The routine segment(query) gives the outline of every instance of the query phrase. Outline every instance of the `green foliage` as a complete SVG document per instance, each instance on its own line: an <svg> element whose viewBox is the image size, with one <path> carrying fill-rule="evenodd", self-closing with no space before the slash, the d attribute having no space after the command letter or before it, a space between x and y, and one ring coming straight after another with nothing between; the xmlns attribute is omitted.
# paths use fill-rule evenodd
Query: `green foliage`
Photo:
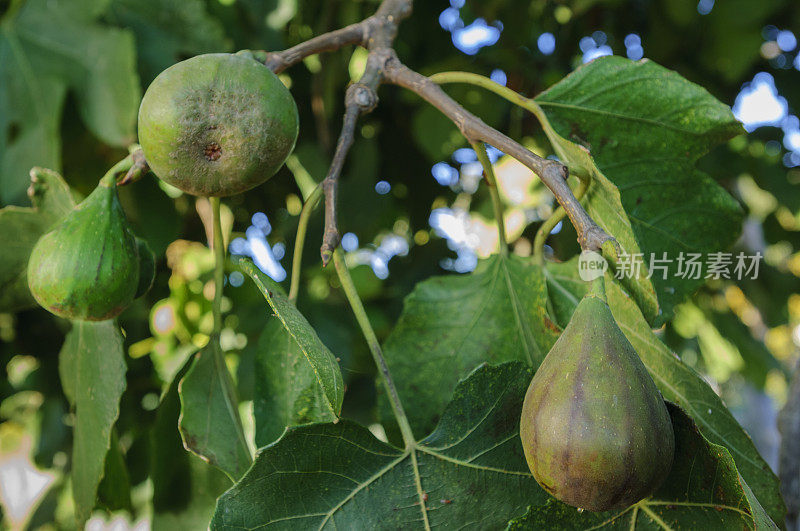
<svg viewBox="0 0 800 531"><path fill-rule="evenodd" d="M406 299L403 314L385 344L385 354L390 370L396 379L401 399L406 406L410 422L415 431L428 432L434 427L457 382L481 362L499 363L504 361L519 360L535 367L543 360L560 331L547 315L547 291L542 270L514 256L508 257L497 255L483 263L475 272L462 276L435 277L420 283ZM392 417L388 404L384 399L381 411L387 421Z"/></svg>
<svg viewBox="0 0 800 531"><path fill-rule="evenodd" d="M74 444L72 452L72 482L78 523L82 526L88 518L94 506L97 488L103 476L107 452L111 443L112 429L119 415L119 402L126 385L126 366L122 344L123 339L115 322L105 321L95 323L82 321L73 323L73 327L67 336L59 356L59 369L63 390L74 411Z"/></svg>
<svg viewBox="0 0 800 531"><path fill-rule="evenodd" d="M0 310L11 311L33 306L35 302L28 288L27 275L27 266L31 251L39 238L73 208L74 202L67 185L58 173L35 167L31 172L31 184L29 191L32 207L7 207L0 210L0 233L17 235L5 242L3 259L0 263Z"/></svg>
<svg viewBox="0 0 800 531"><path fill-rule="evenodd" d="M233 480L240 478L251 464L252 458L246 441L238 408L238 398L216 336L212 336L208 345L196 354L190 368L180 382L179 391L181 402L181 415L178 423L184 446L207 462L221 469Z"/></svg>
<svg viewBox="0 0 800 531"><path fill-rule="evenodd" d="M312 406L318 413L308 420L328 420L332 415L335 419L340 413L344 392L341 370L335 357L321 341L314 330L296 308L283 294L279 286L255 266L249 259L239 259L238 264L254 281L264 296L288 335L281 340L280 334L269 346L273 350L268 356L280 356L285 351L287 365L282 369L288 371L286 383L290 384L283 389L284 393L297 394L299 399L313 382L307 379L312 375L318 389L310 392L316 405ZM284 402L273 404L268 409L279 408L281 418L295 418L300 413L295 407L305 408L305 404L297 404L296 398ZM297 366L298 377L292 376L295 371L292 366ZM261 421L276 422L264 416Z"/></svg>
<svg viewBox="0 0 800 531"><path fill-rule="evenodd" d="M243 529L290 521L296 522L298 527L369 529L384 527L455 525L466 525L478 521L485 527L503 526L511 515L521 513L528 504L545 501L546 496L527 471L518 434L520 405L531 373L520 363L494 368L483 365L458 386L437 427L429 436L405 450L380 442L365 428L346 420L333 424L317 424L289 429L279 441L261 450L252 468L240 482L220 498L211 527L215 529Z"/></svg>
<svg viewBox="0 0 800 531"><path fill-rule="evenodd" d="M59 169L61 151L59 132L63 105L68 91L74 94L81 118L92 133L108 145L123 146L133 141L136 115L141 94L135 64L136 60L133 37L130 32L102 25L97 20L107 8L108 1L31 0L24 2L15 2L3 16L0 31L0 131L14 131L12 140L0 134L0 202L19 203L27 185L25 177L33 165Z"/></svg>
<svg viewBox="0 0 800 531"><path fill-rule="evenodd" d="M184 449L178 427L181 408L178 384L185 375L190 366L192 358L177 374L162 396L151 432L150 442L152 449L150 468L150 474L153 484L153 507L155 514L152 526L154 530L193 529L205 526L212 516L217 497L230 487L231 482L225 474Z"/></svg>
<svg viewBox="0 0 800 531"><path fill-rule="evenodd" d="M741 209L735 200L708 176L695 169L696 160L714 146L742 132L741 126L734 118L729 107L716 100L704 89L687 81L677 74L649 61L635 63L619 57L606 57L584 66L534 99L549 121L548 135L565 161L594 176L594 187L588 191L588 210L595 220L617 237L627 252L659 257L665 252L672 258L682 253L706 253L726 248L735 240L741 219ZM676 261L665 278L661 270L650 278L661 306L658 318L648 316L657 326L671 316L674 306L703 283L704 279L684 279L676 275ZM557 146L572 141L587 149L592 158L575 148Z"/></svg>
<svg viewBox="0 0 800 531"><path fill-rule="evenodd" d="M454 163L453 149L469 146L457 127L415 94L383 84L377 109L360 117L339 185L339 230L357 235L360 249L346 253L356 287L377 340L364 341L336 272L319 266L322 207L310 216L296 301L256 266L268 246L289 271L302 200L326 174L341 126L343 95L367 57L348 48L308 58L279 75L296 102L301 127L296 152L268 183L223 201L223 241L246 236L256 262L237 256L226 262L223 298L215 307L211 211L206 201L187 196L150 175L119 189L119 199L143 247L152 249L154 280L115 321L70 323L35 308L25 273L33 245L66 215L135 139L136 112L142 92L162 70L196 55L250 50L280 50L372 15L379 2L331 2L323 0L0 0L0 368L0 458L22 456L55 479L21 522L4 507L2 527L70 529L98 516L152 517L153 529L237 529L260 527L401 528L454 527L537 529L783 528L786 511L762 428L747 417L771 418L745 398L763 392L780 404L797 355L791 336L800 319L799 171L783 167L780 128L762 128L745 136L727 106L758 69L767 69L796 115L797 72L760 59L764 24L786 27L800 12L787 0L717 2L709 15L698 15L696 1L620 2L468 1L458 12L466 26L478 17L503 24L499 42L471 56L459 53L438 18L446 3L417 1L394 42L399 58L421 73L467 70L485 75L500 68L523 110L472 84L443 86L449 95L483 120L543 157L556 156L571 168L571 188L592 181L581 204L631 254L732 251L767 254L757 278L738 281L677 278L674 274L614 279L618 261L605 276L611 313L666 400L675 433L675 463L655 493L632 506L603 513L580 512L551 498L530 474L518 434L525 389L588 289L577 275L575 232L567 220L547 238L545 266L531 257L530 243L555 204L542 183L506 156L495 163L511 254L482 241L495 232L489 189L468 164ZM441 272L456 249L429 223L433 208L464 212L480 241L478 268L467 275ZM580 67L579 41L601 28L613 52L624 55L623 36L639 34L648 62L607 56ZM415 436L401 438L382 378L390 373ZM408 253L391 257L387 279L372 272L392 238L409 244ZM440 161L461 172L459 182L444 187L431 177L431 166ZM545 31L557 36L554 54L539 53L536 40ZM245 233L257 211L267 213L271 227ZM382 348L388 370L369 356ZM378 180L392 185L387 194L375 194Z"/></svg>

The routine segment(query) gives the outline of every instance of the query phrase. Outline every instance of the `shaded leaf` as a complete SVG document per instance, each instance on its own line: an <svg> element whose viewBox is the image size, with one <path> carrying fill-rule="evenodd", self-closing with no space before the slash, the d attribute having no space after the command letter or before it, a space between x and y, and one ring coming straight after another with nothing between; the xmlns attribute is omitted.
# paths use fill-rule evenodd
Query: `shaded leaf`
<svg viewBox="0 0 800 531"><path fill-rule="evenodd" d="M790 375L787 370L775 357L762 341L757 340L739 317L730 311L722 312L711 309L706 309L709 318L722 336L735 345L744 362L744 366L740 372L745 378L760 389L764 389L768 375L772 370L783 374L789 379Z"/></svg>
<svg viewBox="0 0 800 531"><path fill-rule="evenodd" d="M279 441L260 450L254 465L242 480L219 499L211 529L244 529L270 525L298 528L362 529L423 527L423 516L433 526L497 528L516 515L521 515L530 503L544 503L546 496L527 470L518 433L522 399L533 373L521 363L512 363L497 367L481 366L459 385L437 428L429 437L404 451L379 441L366 429L345 419L336 424L318 424L289 428Z"/></svg>
<svg viewBox="0 0 800 531"><path fill-rule="evenodd" d="M230 43L225 37L224 31L219 21L208 14L205 3L201 0L112 0L110 8L110 19L117 24L131 29L135 33L138 57L145 85L149 84L160 72L180 60L200 54L226 51L230 49Z"/></svg>
<svg viewBox="0 0 800 531"><path fill-rule="evenodd" d="M232 261L251 277L258 287L305 359L323 393L325 406L333 416L339 416L343 399L344 387L341 371L335 357L321 341L314 330L305 318L282 292L280 286L257 268L250 259L240 257L232 257Z"/></svg>
<svg viewBox="0 0 800 531"><path fill-rule="evenodd" d="M738 203L708 176L695 169L695 162L712 147L742 132L729 107L716 100L705 89L650 61L633 62L624 58L609 56L589 62L534 99L557 135L587 148L597 168L608 180L599 179L589 194L587 206L591 215L604 219L627 216L638 246L647 261L652 253L659 259L665 251L673 261L665 281L660 270L652 279L661 309L661 322L671 316L673 306L703 283L704 279L684 279L675 275L679 253L720 251L732 243L738 235L730 228L739 226L742 214ZM607 198L618 191L624 212L620 212Z"/></svg>
<svg viewBox="0 0 800 531"><path fill-rule="evenodd" d="M19 202L26 186L25 176L31 167L38 165L56 168L60 166L59 128L63 103L68 87L75 95L81 117L91 131L107 144L121 146L133 141L140 94L139 80L135 70L135 54L133 38L131 32L101 25L95 22L107 7L107 2L78 2L70 0L31 0L17 3L4 17L0 32L0 131L16 130L10 141L0 134L0 201Z"/></svg>
<svg viewBox="0 0 800 531"><path fill-rule="evenodd" d="M181 369L162 396L151 435L151 456L150 475L153 485L153 530L196 529L205 528L210 520L216 503L216 498L231 486L231 482L225 474L188 452L184 449L178 427L180 408L180 398L178 394L178 383L189 370L191 359Z"/></svg>
<svg viewBox="0 0 800 531"><path fill-rule="evenodd" d="M72 470L72 490L75 503L75 512L80 528L88 518L95 504L98 485L102 479L113 426L118 418L120 398L126 386L125 375L126 369L122 336L116 323L112 320L96 322L76 321L67 336L59 356L59 371L63 389L74 411Z"/></svg>
<svg viewBox="0 0 800 531"><path fill-rule="evenodd" d="M234 385L225 362L224 356L220 349L218 337L212 336L208 344L195 355L191 366L180 382L178 386L181 404L181 413L179 421L179 429L185 447L209 463L221 469L234 480L240 478L251 464L252 460L243 429Z"/></svg>
<svg viewBox="0 0 800 531"><path fill-rule="evenodd" d="M98 487L98 497L101 504L110 511L125 510L132 512L130 477L125 462L125 458L120 447L116 430L112 430L111 443L105 461L105 468L103 477Z"/></svg>
<svg viewBox="0 0 800 531"><path fill-rule="evenodd" d="M583 512L553 499L543 506L531 507L526 515L511 521L507 529L616 529L625 530L650 529L777 529L739 474L731 454L725 447L711 443L701 435L693 421L679 408L670 404L669 408L675 433L676 447L673 467L661 487L650 497L624 509L597 513Z"/></svg>
<svg viewBox="0 0 800 531"><path fill-rule="evenodd" d="M16 311L36 305L27 285L27 265L30 254L38 239L74 207L74 201L68 187L61 176L54 171L41 168L35 168L30 171L32 181L29 191L32 207L24 207L10 206L0 209L0 244L3 250L3 260L0 260L0 311Z"/></svg>
<svg viewBox="0 0 800 531"><path fill-rule="evenodd" d="M326 404L325 397L312 369L298 344L278 318L271 318L266 325L261 334L255 356L255 372L253 406L256 425L256 444L260 447L272 442L279 437L287 426L293 426L315 422L334 422L337 418Z"/></svg>
<svg viewBox="0 0 800 531"><path fill-rule="evenodd" d="M785 506L780 494L778 479L757 451L751 439L730 413L722 401L704 379L691 368L683 363L665 344L656 337L643 317L638 307L618 285L607 277L606 286L608 302L616 321L639 355L665 399L677 404L696 422L702 434L713 443L726 447L731 453L738 469L770 517L777 522L782 522L785 514ZM586 284L577 279L577 263L574 259L567 263L547 265L551 300L554 306L562 306L561 313L571 312L586 288L582 285L579 293L572 292L571 287Z"/></svg>
<svg viewBox="0 0 800 531"><path fill-rule="evenodd" d="M546 315L546 288L542 270L515 256L505 257L496 255L483 262L471 274L435 277L419 283L406 299L400 320L384 345L384 353L412 426L416 432L426 432L433 428L458 381L483 362L497 363L505 361L518 360L537 367L561 331ZM381 418L389 419L391 414L388 402L382 395Z"/></svg>
<svg viewBox="0 0 800 531"><path fill-rule="evenodd" d="M609 234L613 236L625 252L632 255L642 252L634 234L632 225L622 205L620 193L616 186L609 181L597 167L588 150L581 145L569 141L556 133L542 110L538 109L537 116L540 120L544 130L561 161L568 165L571 173L582 179L591 179L591 185L582 201L589 215ZM624 275L623 280L631 289L637 303L648 321L652 322L657 319L659 310L658 301L653 284L647 277L648 269L644 264L636 274Z"/></svg>

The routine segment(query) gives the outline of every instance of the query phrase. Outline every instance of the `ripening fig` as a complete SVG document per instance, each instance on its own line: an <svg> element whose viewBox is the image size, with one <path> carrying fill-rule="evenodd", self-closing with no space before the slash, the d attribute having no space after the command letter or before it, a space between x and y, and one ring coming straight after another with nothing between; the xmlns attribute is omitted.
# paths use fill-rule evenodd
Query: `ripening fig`
<svg viewBox="0 0 800 531"><path fill-rule="evenodd" d="M603 296L592 292L580 301L569 323L536 372L525 397L520 424L520 434L527 462L537 482L554 497L576 507L593 511L602 511L626 507L652 494L671 469L674 451L674 436L671 421L662 397L634 349L617 324Z"/></svg>
<svg viewBox="0 0 800 531"><path fill-rule="evenodd" d="M298 112L291 94L274 73L254 59L252 54L220 54L200 55L173 65L161 73L147 89L139 109L139 140L149 166L160 179L190 194L204 196L227 196L246 191L264 182L277 172L293 149L298 135Z"/></svg>
<svg viewBox="0 0 800 531"><path fill-rule="evenodd" d="M117 195L116 184L113 178L104 178L93 192L70 212L54 229L42 236L34 247L28 263L28 285L36 301L43 307L58 316L74 320L100 321L115 317L125 309L134 298L139 281L139 263L136 239L130 229Z"/></svg>

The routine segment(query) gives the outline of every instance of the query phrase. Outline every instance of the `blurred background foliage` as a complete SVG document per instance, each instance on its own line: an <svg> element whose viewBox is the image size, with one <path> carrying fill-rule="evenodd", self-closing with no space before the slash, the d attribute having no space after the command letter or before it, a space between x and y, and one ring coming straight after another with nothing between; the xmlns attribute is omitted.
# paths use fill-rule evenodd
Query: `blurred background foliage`
<svg viewBox="0 0 800 531"><path fill-rule="evenodd" d="M413 17L402 25L396 48L402 60L423 73L462 69L487 75L525 95L534 96L591 58L607 54L651 59L698 83L732 107L749 131L708 155L700 164L741 202L747 213L736 249L764 255L757 280L710 282L681 306L660 336L685 361L703 374L736 414L773 468L778 467L777 413L787 401L800 338L800 120L793 114L800 106L800 4L791 0L562 0L416 1ZM371 15L378 0L0 0L0 200L3 205L27 205L28 170L35 165L57 169L78 193L86 195L135 138L136 113L142 92L159 72L175 62L202 53L246 49L280 49ZM384 86L379 107L362 121L341 182L340 219L348 261L377 333L385 338L415 282L434 274L467 272L498 246L490 202L472 152L451 123L414 96ZM210 306L212 257L206 247L209 206L148 177L119 191L129 219L159 257L155 287L121 316L128 354L128 385L106 466L127 467L130 488L99 488L104 512L91 521L97 530L108 525L205 526L216 496L228 486L225 478L180 449L180 439L151 441L161 425L174 426L178 410L157 409L160 398L176 400L167 387L192 352L206 343L211 326ZM0 314L0 464L0 500L5 524L12 528L67 529L74 525L67 478L71 441L69 409L58 379L57 358L68 324L39 309ZM367 55L360 50L347 49L321 57L310 57L281 76L298 102L302 126L296 152L276 177L249 193L224 200L232 250L250 253L275 280L286 278L304 189L323 178L340 125L345 86L359 75ZM375 427L374 367L332 271L320 268L321 211L315 212L307 240L299 305L322 339L340 358L348 387L343 415ZM230 270L227 279L222 347L237 378L244 409L252 407L253 351L269 312L260 293L238 272ZM553 197L527 170L493 152L514 252L527 257L538 224L552 212ZM484 120L543 155L550 154L543 133L533 117L474 87L448 86L447 91ZM573 228L564 224L548 240L553 259L567 259L578 251ZM169 489L153 488L162 464L192 473Z"/></svg>

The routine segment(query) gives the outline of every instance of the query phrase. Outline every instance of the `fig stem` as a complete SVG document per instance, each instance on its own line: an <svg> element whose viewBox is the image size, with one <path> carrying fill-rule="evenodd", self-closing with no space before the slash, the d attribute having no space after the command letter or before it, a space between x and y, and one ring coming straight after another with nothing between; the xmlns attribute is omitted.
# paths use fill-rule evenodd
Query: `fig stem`
<svg viewBox="0 0 800 531"><path fill-rule="evenodd" d="M605 285L605 279L603 274L591 281L591 286L589 292L589 294L601 299L605 302L607 302L606 296Z"/></svg>
<svg viewBox="0 0 800 531"><path fill-rule="evenodd" d="M431 84L463 83L479 86L532 113L545 127L549 127L546 117L536 101L479 74L456 71L438 73L426 78L400 64L396 71L399 75L391 81L407 88L421 96L453 120L469 140L477 138L494 146L530 168L554 194L560 206L549 219L555 219L542 238L537 231L538 245L534 243L534 253L543 248L545 238L566 213L578 234L578 240L583 250L599 250L603 243L612 238L598 226L579 203L591 183L581 179L581 184L574 194L566 182L569 172L565 165L538 157L510 138L485 124L481 120L464 109L439 88ZM543 263L543 254L533 255L538 263Z"/></svg>
<svg viewBox="0 0 800 531"><path fill-rule="evenodd" d="M212 245L215 257L214 278L214 296L212 304L213 324L214 335L218 337L222 330L222 316L221 309L224 278L224 271L225 249L223 238L221 223L220 206L220 197L210 197L209 199L212 209L213 218Z"/></svg>
<svg viewBox="0 0 800 531"><path fill-rule="evenodd" d="M381 379L402 434L406 450L415 447L415 439L410 425L389 370L376 335L370 323L362 302L358 294L349 272L341 250L336 248L333 253L333 262L343 289L364 336L381 375Z"/></svg>
<svg viewBox="0 0 800 531"><path fill-rule="evenodd" d="M291 278L288 299L294 303L298 297L301 272L302 257L304 244L310 217L323 193L323 188L320 183L307 198L300 214L297 230L293 254Z"/></svg>
<svg viewBox="0 0 800 531"><path fill-rule="evenodd" d="M127 170L126 174L118 181L117 186L123 186L135 182L142 178L150 169L148 164L145 158L144 153L141 147L137 145L133 145L129 149L132 162L131 166Z"/></svg>
<svg viewBox="0 0 800 531"><path fill-rule="evenodd" d="M470 143L478 158L482 166L492 200L494 214L498 228L499 247L499 251L502 256L508 256L508 245L504 221L504 209L499 194L496 177L494 173L492 164L488 157L484 142L470 142Z"/></svg>
<svg viewBox="0 0 800 531"><path fill-rule="evenodd" d="M539 265L544 265L545 261L544 252L544 246L548 237L557 224L563 220L566 215L566 212L563 207L559 205L556 209L540 226L535 235L533 246L533 262ZM591 175L584 179L580 179L578 188L574 193L576 201L581 201L588 189L591 183Z"/></svg>
<svg viewBox="0 0 800 531"><path fill-rule="evenodd" d="M109 188L116 184L116 176L121 173L127 172L134 164L133 156L130 154L118 162L107 171L104 176L100 179L99 184L108 188Z"/></svg>

